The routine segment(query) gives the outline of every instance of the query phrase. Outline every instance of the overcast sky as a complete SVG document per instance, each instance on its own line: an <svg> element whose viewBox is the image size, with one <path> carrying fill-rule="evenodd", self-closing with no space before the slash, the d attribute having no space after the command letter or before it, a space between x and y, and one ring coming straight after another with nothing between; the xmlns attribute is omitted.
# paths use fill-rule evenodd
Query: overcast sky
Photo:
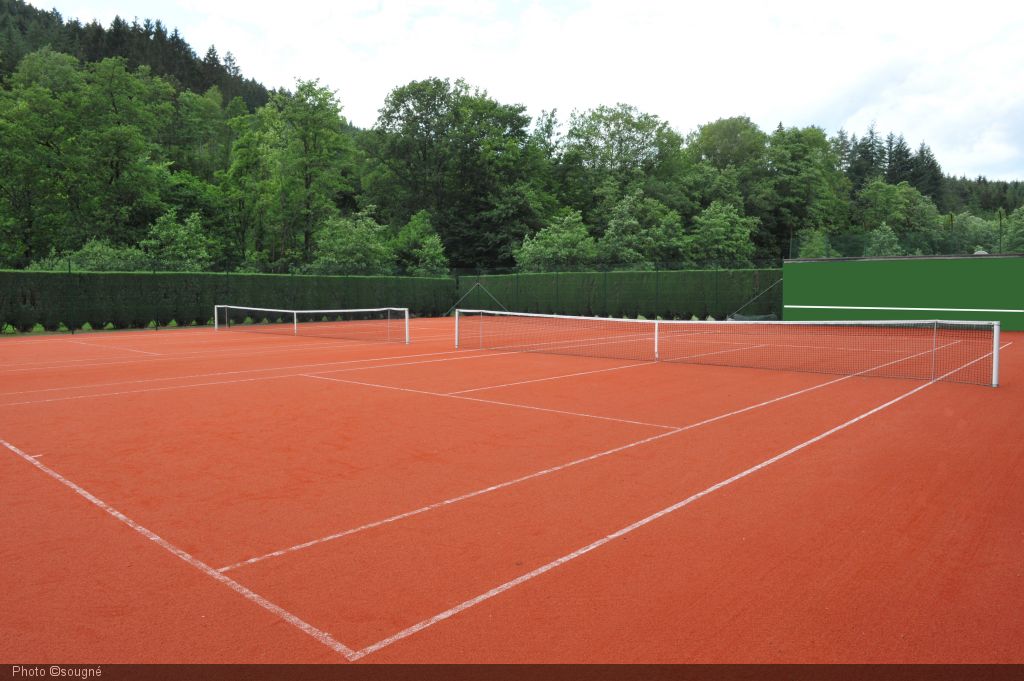
<svg viewBox="0 0 1024 681"><path fill-rule="evenodd" d="M107 26L114 17L162 20L170 29L176 27L201 57L212 43L222 56L231 50L245 74L270 87L292 87L296 79L316 79L336 90L347 117L358 126L371 127L387 93L398 85L432 76L463 78L503 103L522 103L532 115L557 108L563 122L571 111L624 102L665 119L682 134L716 118L746 115L768 132L780 122L787 126L819 125L832 134L841 127L860 135L872 122L880 132L903 133L912 147L927 141L948 174L1024 180L1024 4L1017 0L914 3L897 0L848 2L658 2L651 0L360 0L261 2L249 0L52 0L65 19L98 20ZM34 5L49 9L47 0L31 0Z"/></svg>

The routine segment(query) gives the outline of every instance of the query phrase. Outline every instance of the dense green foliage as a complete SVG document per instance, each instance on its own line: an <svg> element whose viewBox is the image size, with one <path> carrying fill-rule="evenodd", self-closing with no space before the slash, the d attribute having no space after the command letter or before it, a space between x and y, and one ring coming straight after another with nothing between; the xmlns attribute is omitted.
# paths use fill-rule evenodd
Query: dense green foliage
<svg viewBox="0 0 1024 681"><path fill-rule="evenodd" d="M56 10L42 11L20 0L0 0L0 78L11 74L24 56L45 46L73 56L81 62L97 62L109 57L123 57L132 69L144 64L179 89L204 92L215 85L229 100L238 95L252 111L268 102L269 94L265 87L254 80L243 78L239 67L230 51L221 60L215 47L210 46L202 59L175 29L169 31L161 21L128 22L118 16L107 29L95 21L85 24L75 19L65 20Z"/></svg>
<svg viewBox="0 0 1024 681"><path fill-rule="evenodd" d="M397 86L387 97L371 130L356 129L345 120L337 94L315 80L299 80L292 91L269 92L242 77L229 53L222 61L213 47L200 61L180 36L156 22L83 25L11 0L0 2L0 266L49 270L211 270L262 273L438 275L459 268L582 269L692 267L748 268L795 256L996 252L1022 248L1024 183L946 177L927 144L912 150L901 136L839 131L831 137L818 127L761 129L745 116L714 121L684 135L659 118L623 104L573 112L561 122L553 111L531 120L522 105L502 103L461 80L428 79Z"/></svg>

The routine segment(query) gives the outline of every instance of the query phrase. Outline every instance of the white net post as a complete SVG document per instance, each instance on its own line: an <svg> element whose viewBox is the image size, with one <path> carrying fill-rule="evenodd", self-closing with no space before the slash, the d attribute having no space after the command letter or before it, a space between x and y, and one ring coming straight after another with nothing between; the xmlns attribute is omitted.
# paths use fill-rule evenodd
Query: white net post
<svg viewBox="0 0 1024 681"><path fill-rule="evenodd" d="M292 313L293 319L293 335L298 335L298 315L297 311Z"/></svg>
<svg viewBox="0 0 1024 681"><path fill-rule="evenodd" d="M410 331L409 316L409 312L408 308L403 309L404 315L404 329L405 339L404 337L405 344L410 344Z"/></svg>
<svg viewBox="0 0 1024 681"><path fill-rule="evenodd" d="M935 371L936 367L937 339L938 321L933 322L932 346L931 353L931 380L935 382L936 375Z"/></svg>
<svg viewBox="0 0 1024 681"><path fill-rule="evenodd" d="M460 311L456 308L455 315L455 348L458 350L459 346L460 336L459 338L460 330Z"/></svg>
<svg viewBox="0 0 1024 681"><path fill-rule="evenodd" d="M220 306L216 305L214 307L214 313L215 331L219 329L219 310Z"/></svg>
<svg viewBox="0 0 1024 681"><path fill-rule="evenodd" d="M1000 349L1000 331L1001 325L999 321L995 321L993 328L992 371L992 387L998 387L999 383L999 371Z"/></svg>
<svg viewBox="0 0 1024 681"><path fill-rule="evenodd" d="M656 319L654 323L654 358L656 362L660 359L659 350L659 321Z"/></svg>

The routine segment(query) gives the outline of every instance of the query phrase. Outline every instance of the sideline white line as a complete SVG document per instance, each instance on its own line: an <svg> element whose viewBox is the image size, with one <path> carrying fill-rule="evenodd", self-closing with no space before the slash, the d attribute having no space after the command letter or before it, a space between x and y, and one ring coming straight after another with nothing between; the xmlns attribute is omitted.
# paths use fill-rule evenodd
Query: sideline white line
<svg viewBox="0 0 1024 681"><path fill-rule="evenodd" d="M645 366L655 366L650 361L600 369L559 375L515 382L481 387L451 392L444 394L451 395L460 395L468 393L515 386L560 379L613 371L629 368Z"/></svg>
<svg viewBox="0 0 1024 681"><path fill-rule="evenodd" d="M914 388L868 411L713 485L674 504L654 513L572 552L504 583L492 589L398 632L354 653L349 659L357 660L449 618L586 554L682 508L706 496L790 456L799 451L855 424L925 389L953 373L985 358L979 357L934 380Z"/></svg>
<svg viewBox="0 0 1024 681"><path fill-rule="evenodd" d="M328 633L315 627L236 581L218 572L211 567L130 518L94 495L5 440L0 439L0 444L22 459L138 533L201 572L227 586L246 599L264 609L350 660L354 659L354 651L335 639Z"/></svg>
<svg viewBox="0 0 1024 681"><path fill-rule="evenodd" d="M508 487L614 454L682 432L693 429L759 408L851 378L851 376L844 376L758 403L683 426L617 447L534 472L520 477L467 493L386 518L359 526L241 561L218 569L222 573L331 541L366 530L401 520L478 496Z"/></svg>

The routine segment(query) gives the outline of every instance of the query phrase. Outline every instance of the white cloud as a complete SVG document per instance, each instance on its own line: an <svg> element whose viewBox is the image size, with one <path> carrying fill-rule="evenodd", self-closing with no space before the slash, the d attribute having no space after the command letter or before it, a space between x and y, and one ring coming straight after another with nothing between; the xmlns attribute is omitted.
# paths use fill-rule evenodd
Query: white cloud
<svg viewBox="0 0 1024 681"><path fill-rule="evenodd" d="M180 30L200 55L214 42L222 55L232 50L245 73L271 87L292 87L296 78L317 78L338 91L347 116L358 125L371 126L388 91L399 85L430 76L463 77L501 101L523 103L533 115L557 107L564 119L571 110L624 102L666 119L682 133L722 116L747 115L767 130L777 125L819 125L832 132L841 127L858 134L873 122L879 131L903 133L912 145L926 140L948 173L1024 180L1024 91L1017 87L1024 60L1018 37L1024 34L1024 4L980 0L969 4L936 1L927 5L870 0L853 5L816 2L724 2L712 3L604 0L489 0L293 0L285 5L236 0L56 0L63 15L108 23L115 15L159 19Z"/></svg>

